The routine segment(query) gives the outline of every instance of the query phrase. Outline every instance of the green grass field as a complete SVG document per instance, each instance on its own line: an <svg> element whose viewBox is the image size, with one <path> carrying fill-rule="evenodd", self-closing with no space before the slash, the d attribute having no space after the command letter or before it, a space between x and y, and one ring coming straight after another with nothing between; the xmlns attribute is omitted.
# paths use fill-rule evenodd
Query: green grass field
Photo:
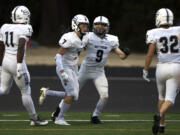
<svg viewBox="0 0 180 135"><path fill-rule="evenodd" d="M64 118L72 125L70 126L62 126L56 125L51 121L48 122L50 123L46 126L40 127L35 127L29 126L29 121L27 121L29 118L27 113L25 112L0 112L0 135L152 135L151 130L152 122L152 118L153 114L151 113L105 113L101 114L100 118L106 123L102 125L94 125L89 122L90 113L80 112L75 112L67 113L66 117ZM167 116L167 126L165 135L180 135L180 114L176 113L169 113ZM40 112L39 115L44 119L51 119L48 117L52 114L49 112Z"/></svg>

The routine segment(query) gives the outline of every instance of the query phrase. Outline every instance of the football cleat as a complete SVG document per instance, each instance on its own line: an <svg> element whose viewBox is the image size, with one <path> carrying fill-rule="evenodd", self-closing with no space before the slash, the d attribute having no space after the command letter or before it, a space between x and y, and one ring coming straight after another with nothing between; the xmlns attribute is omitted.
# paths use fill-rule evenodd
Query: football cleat
<svg viewBox="0 0 180 135"><path fill-rule="evenodd" d="M91 118L91 123L94 124L103 124L105 123L101 121L98 117L99 116L94 116L92 117Z"/></svg>
<svg viewBox="0 0 180 135"><path fill-rule="evenodd" d="M158 132L160 127L160 119L161 119L159 114L155 114L153 118L154 118L154 123L152 127L152 131L154 135L157 135Z"/></svg>
<svg viewBox="0 0 180 135"><path fill-rule="evenodd" d="M58 119L60 120L56 120L55 123L55 124L62 125L67 125L67 126L71 124L67 123L64 119Z"/></svg>
<svg viewBox="0 0 180 135"><path fill-rule="evenodd" d="M59 114L60 110L59 106L58 108L57 106L56 111L53 112L51 116L51 120L54 121L55 121Z"/></svg>
<svg viewBox="0 0 180 135"><path fill-rule="evenodd" d="M42 105L46 98L46 92L48 89L49 88L42 87L40 90L39 104L40 105Z"/></svg>
<svg viewBox="0 0 180 135"><path fill-rule="evenodd" d="M48 121L46 120L41 120L38 116L37 120L35 120L31 119L30 122L30 126L44 126L48 124Z"/></svg>
<svg viewBox="0 0 180 135"><path fill-rule="evenodd" d="M165 133L165 126L160 126L159 129L159 133Z"/></svg>

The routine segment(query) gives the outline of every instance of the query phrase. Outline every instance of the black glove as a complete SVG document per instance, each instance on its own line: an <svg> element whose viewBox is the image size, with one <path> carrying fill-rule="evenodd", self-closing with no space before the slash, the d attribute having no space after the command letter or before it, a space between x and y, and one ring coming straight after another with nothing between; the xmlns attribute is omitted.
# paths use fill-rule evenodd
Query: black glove
<svg viewBox="0 0 180 135"><path fill-rule="evenodd" d="M130 55L130 49L128 48L119 48L125 53L126 57L129 55Z"/></svg>

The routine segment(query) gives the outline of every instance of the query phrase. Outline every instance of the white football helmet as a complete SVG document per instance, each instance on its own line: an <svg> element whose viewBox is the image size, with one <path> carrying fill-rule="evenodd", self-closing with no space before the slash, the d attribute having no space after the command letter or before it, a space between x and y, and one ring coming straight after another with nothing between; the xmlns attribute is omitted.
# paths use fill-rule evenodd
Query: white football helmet
<svg viewBox="0 0 180 135"><path fill-rule="evenodd" d="M96 28L94 26L97 24L102 24L107 26L107 28L104 32L104 33L101 34L105 34L109 32L109 28L110 24L108 18L107 18L103 16L99 16L95 18L93 24L93 30L96 34L97 33ZM99 34L100 34L100 33L99 32Z"/></svg>
<svg viewBox="0 0 180 135"><path fill-rule="evenodd" d="M28 8L24 6L17 6L13 9L11 18L13 23L23 23L27 24L30 23L30 12Z"/></svg>
<svg viewBox="0 0 180 135"><path fill-rule="evenodd" d="M172 11L170 9L166 8L163 8L159 9L156 13L156 18L155 23L157 27L160 27L162 25L169 25L169 26L173 25L173 21L174 17Z"/></svg>
<svg viewBox="0 0 180 135"><path fill-rule="evenodd" d="M75 16L74 16L72 20L72 25L71 23L72 30L77 31L75 32L80 32L80 33L84 34L86 33L82 33L79 27L80 24L88 24L89 26L89 21L87 17L85 15L79 14Z"/></svg>

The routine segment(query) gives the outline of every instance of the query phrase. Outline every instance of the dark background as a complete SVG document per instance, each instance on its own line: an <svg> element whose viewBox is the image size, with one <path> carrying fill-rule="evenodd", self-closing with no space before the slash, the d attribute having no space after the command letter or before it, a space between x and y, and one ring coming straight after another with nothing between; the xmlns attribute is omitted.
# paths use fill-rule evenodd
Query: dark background
<svg viewBox="0 0 180 135"><path fill-rule="evenodd" d="M175 17L174 24L177 25L180 23L180 11L179 13L180 1L178 0L148 0L150 1L142 0L81 0L0 0L0 26L5 23L11 23L10 15L11 17L11 12L15 6L20 5L24 5L28 7L31 12L31 23L33 26L34 31L33 40L37 41L39 44L49 46L55 47L61 35L65 32L69 31L72 17L77 14L83 14L87 16L92 24L95 17L101 15L106 16L110 21L110 33L118 36L120 40L121 45L128 47L132 50L138 52L144 52L146 51L144 43L146 31L155 27L154 23L155 21L155 15L156 11L160 8L170 8L173 12ZM91 30L92 25L90 25Z"/></svg>

